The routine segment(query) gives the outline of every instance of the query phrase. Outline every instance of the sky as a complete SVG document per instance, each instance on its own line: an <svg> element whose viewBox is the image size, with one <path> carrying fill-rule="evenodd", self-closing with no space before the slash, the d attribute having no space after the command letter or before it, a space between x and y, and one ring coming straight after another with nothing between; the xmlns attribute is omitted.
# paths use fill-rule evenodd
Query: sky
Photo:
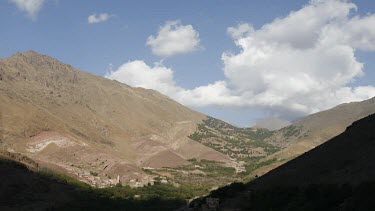
<svg viewBox="0 0 375 211"><path fill-rule="evenodd" d="M20 51L33 50L58 59L79 69L133 86L154 89L191 108L240 126L250 126L259 120L271 116L290 120L333 107L341 103L364 100L375 96L375 2L367 0L342 1L338 0L287 1L273 0L237 0L177 1L173 0L147 1L53 0L5 0L0 2L0 58L6 57Z"/></svg>

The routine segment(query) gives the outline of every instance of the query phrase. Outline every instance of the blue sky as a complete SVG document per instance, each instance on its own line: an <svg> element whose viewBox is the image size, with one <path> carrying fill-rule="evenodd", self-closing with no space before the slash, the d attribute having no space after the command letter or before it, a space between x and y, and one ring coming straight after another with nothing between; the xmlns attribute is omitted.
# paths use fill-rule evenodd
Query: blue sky
<svg viewBox="0 0 375 211"><path fill-rule="evenodd" d="M235 74L243 74L239 71L258 71L251 68L272 68L263 66L259 67L248 64L239 64L231 65L237 59L248 56L240 53L247 50L239 42L253 36L265 41L268 35L260 30L265 24L274 22L275 18L282 19L290 15L291 11L298 11L305 6L312 5L307 1L235 1L120 1L116 1L30 0L40 4L39 10L31 14L19 5L25 4L25 0L0 1L0 57L6 57L18 51L34 50L56 58L77 68L124 82L134 86L142 86L140 79L135 81L121 80L122 75L137 74L129 70L130 66L122 66L137 60L146 63L145 74L160 66L159 72L170 71L173 76L168 75L169 85L165 88L156 89L186 105L210 115L223 119L238 125L251 125L256 121L269 115L276 115L290 120L294 118L331 107L339 103L366 99L373 96L375 58L374 51L371 43L356 43L352 40L344 43L354 51L354 62L363 63L364 67L353 66L343 67L344 71L339 74L354 74L351 78L339 79L335 86L326 86L333 90L332 95L337 96L336 100L321 104L325 99L316 99L317 90L312 91L307 87L294 87L281 91L291 93L278 101L271 101L265 97L271 98L277 88L271 87L265 82L258 86L265 88L259 90L251 86L247 86ZM180 20L177 26L190 26L198 35L199 45L191 51L169 56L157 55L152 51L152 46L146 44L150 36L157 37L158 31L170 21ZM362 18L371 17L375 10L375 3L371 1L350 1L356 5L357 9L350 9L349 19L355 16ZM248 31L240 37L229 36L228 27L233 27L238 31L240 24L249 24L259 35L251 34L249 27L245 27ZM226 90L210 97L197 92L201 89L205 93L210 93L209 85L220 81L220 87ZM107 13L109 18L104 22L89 24L88 19L89 15ZM368 26L363 26L368 40L375 39ZM280 64L286 66L279 71L284 71L305 65L301 64L292 65ZM332 65L335 69L340 58L332 58L332 61L322 63ZM373 24L372 19L357 23L348 23L354 25ZM249 83L258 83L254 80L258 75L243 75L249 77ZM351 36L362 36L363 32L345 32ZM348 2L339 2L343 9L351 7ZM323 80L314 76L316 70L312 69L307 75L311 73L320 84ZM317 5L314 12L321 10L328 7ZM287 49L276 48L275 52L282 51L291 52ZM278 74L271 73L261 77L268 78ZM295 90L304 90L304 93L295 94ZM119 74L107 75L110 70ZM228 54L227 60L223 59L224 52ZM348 93L342 88L354 89ZM343 58L351 57L349 51ZM338 75L337 71L327 76ZM355 87L366 87L354 91ZM271 38L275 41L279 42L279 38ZM325 25L331 24L330 18ZM355 72L347 72L354 68ZM146 75L138 75L142 79ZM202 102L202 97L208 102ZM329 26L334 30L336 26ZM183 92L184 97L180 98Z"/></svg>

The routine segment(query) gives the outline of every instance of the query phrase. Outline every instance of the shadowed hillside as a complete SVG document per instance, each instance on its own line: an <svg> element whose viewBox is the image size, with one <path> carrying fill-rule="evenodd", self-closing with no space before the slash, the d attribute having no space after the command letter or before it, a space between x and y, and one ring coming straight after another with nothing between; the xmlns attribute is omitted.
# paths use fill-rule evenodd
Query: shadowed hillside
<svg viewBox="0 0 375 211"><path fill-rule="evenodd" d="M371 210L375 204L373 197L375 197L375 149L375 113L354 123L346 129L346 131L323 144L308 152L258 178L245 185L238 183L216 190L209 197L219 197L221 200L221 208L241 208L244 210Z"/></svg>
<svg viewBox="0 0 375 211"><path fill-rule="evenodd" d="M305 186L311 184L348 184L357 185L361 183L375 179L375 162L371 162L375 159L375 113L354 123L346 129L346 131L323 144L311 150L280 167L271 171L267 174L251 183L252 188L258 187L263 188L277 186Z"/></svg>
<svg viewBox="0 0 375 211"><path fill-rule="evenodd" d="M375 97L373 98L359 102L344 103L328 110L309 115L296 121L292 124L277 131L273 131L272 136L270 136L264 140L267 143L282 148L282 149L271 155L270 155L259 161L259 163L270 163L257 169L247 176L247 180L253 179L256 175L260 176L296 157L314 148L345 131L345 129L353 123L353 122L375 113Z"/></svg>
<svg viewBox="0 0 375 211"><path fill-rule="evenodd" d="M102 190L94 189L86 184L60 174L57 174L47 169L40 169L30 160L19 155L14 156L12 160L7 156L0 155L0 210L172 210L179 206L183 205L185 201L177 196L173 198L162 197L157 195L144 199L139 198L134 198L134 193L124 188L121 195L117 194L115 190L107 189ZM13 160L22 159L23 163Z"/></svg>

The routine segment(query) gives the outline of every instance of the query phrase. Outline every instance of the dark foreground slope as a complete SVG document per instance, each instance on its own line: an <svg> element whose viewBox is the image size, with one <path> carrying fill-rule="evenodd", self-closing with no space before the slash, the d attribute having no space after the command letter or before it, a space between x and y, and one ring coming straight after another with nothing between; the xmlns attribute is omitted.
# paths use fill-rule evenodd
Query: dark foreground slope
<svg viewBox="0 0 375 211"><path fill-rule="evenodd" d="M369 180L375 179L375 115L373 114L352 124L347 128L345 132L337 136L325 143L317 147L297 158L274 170L260 178L250 183L254 189L273 187L277 185L282 186L305 186L311 184L351 184L356 185Z"/></svg>
<svg viewBox="0 0 375 211"><path fill-rule="evenodd" d="M124 194L126 187L117 187L109 189L96 189L92 188L86 184L60 174L56 174L46 169L40 169L36 163L26 157L14 157L10 158L6 156L0 155L0 210L171 210L184 204L184 200L173 198L150 197L147 199L138 199L134 198L134 193L128 192Z"/></svg>
<svg viewBox="0 0 375 211"><path fill-rule="evenodd" d="M375 122L375 115L371 115L354 123L348 127L346 131L323 144L245 185L241 184L233 184L215 191L209 196L221 198L220 205L221 209L228 208L240 208L244 210L373 210L375 206Z"/></svg>

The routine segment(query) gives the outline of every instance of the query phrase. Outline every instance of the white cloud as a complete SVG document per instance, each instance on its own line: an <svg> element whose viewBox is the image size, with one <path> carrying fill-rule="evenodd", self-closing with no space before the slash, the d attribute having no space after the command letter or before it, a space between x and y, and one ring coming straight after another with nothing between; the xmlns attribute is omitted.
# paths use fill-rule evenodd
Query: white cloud
<svg viewBox="0 0 375 211"><path fill-rule="evenodd" d="M230 90L228 89L225 81L218 81L212 84L195 88L191 90L185 89L179 86L175 83L172 69L166 67L160 63L155 63L153 67L149 66L144 61L138 60L130 61L122 65L115 71L111 71L105 75L105 77L111 79L136 87L141 87L156 90L164 94L169 96L178 101L186 104L193 105L204 106L209 105L213 102L225 105L232 105L236 100L239 105L241 100L239 97L231 96Z"/></svg>
<svg viewBox="0 0 375 211"><path fill-rule="evenodd" d="M254 30L252 26L250 24L246 23L241 23L234 27L230 27L227 29L227 33L234 39L238 39L242 37L247 36L252 32L254 32Z"/></svg>
<svg viewBox="0 0 375 211"><path fill-rule="evenodd" d="M358 61L355 56L355 50L375 50L374 15L362 17L356 16L351 18L351 13L356 9L356 5L343 1L327 0L329 1L312 1L300 10L290 13L286 18L279 18L270 23L263 26L259 29L254 29L250 24L229 28L228 31L241 51L237 54L223 53L224 70L228 83L233 86L232 90L244 98L244 104L268 107L285 107L299 112L308 113L314 112L331 107L340 103L367 99L374 96L375 88L371 86L365 87L350 87L351 82L363 75L363 64Z"/></svg>
<svg viewBox="0 0 375 211"><path fill-rule="evenodd" d="M114 79L121 82L132 86L153 89L168 95L171 95L176 92L177 89L179 89L175 84L173 80L173 73L171 69L167 68L160 64L157 64L153 67L148 66L144 61L138 60L130 61L126 63L119 67L116 71L112 71L108 73L105 77L110 79Z"/></svg>
<svg viewBox="0 0 375 211"><path fill-rule="evenodd" d="M27 14L31 19L35 20L39 11L40 11L43 6L45 2L45 0L10 0L10 2L14 3L18 8L19 9Z"/></svg>
<svg viewBox="0 0 375 211"><path fill-rule="evenodd" d="M131 72L131 77L123 73L124 67L130 66L134 62L129 62L107 76L132 85L155 89L186 105L197 106L206 106L215 105L226 106L259 107L272 112L289 112L288 116L307 114L330 108L340 103L364 100L375 96L375 86L352 86L354 81L364 76L363 64L358 61L355 55L356 50L375 51L375 14L370 14L363 17L353 15L357 5L344 1L329 0L325 1L316 0L311 2L299 10L292 12L284 18L278 18L258 29L253 28L251 24L242 23L235 27L228 28L228 32L240 50L238 53L222 53L222 59L224 67L225 80L219 81L192 89L185 89L176 85L172 70L161 65L150 67L143 62L135 61L142 67L134 67Z"/></svg>
<svg viewBox="0 0 375 211"><path fill-rule="evenodd" d="M173 55L186 53L194 51L200 48L199 33L194 29L192 25L182 25L180 20L174 21L167 21L164 26L160 27L159 31L155 37L151 35L148 37L146 45L150 46L153 53L159 56L167 57Z"/></svg>
<svg viewBox="0 0 375 211"><path fill-rule="evenodd" d="M93 14L89 16L88 17L88 22L89 24L93 24L107 21L107 20L112 16L107 13L99 13L101 14L96 15L98 14Z"/></svg>

